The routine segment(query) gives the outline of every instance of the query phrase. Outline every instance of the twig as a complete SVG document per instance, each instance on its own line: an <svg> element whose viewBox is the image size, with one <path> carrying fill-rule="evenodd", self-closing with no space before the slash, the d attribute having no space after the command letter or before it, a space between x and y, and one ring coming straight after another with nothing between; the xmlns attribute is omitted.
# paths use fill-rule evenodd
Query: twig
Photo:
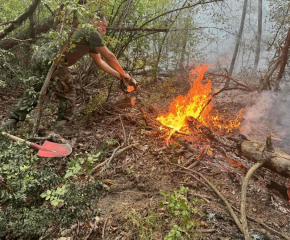
<svg viewBox="0 0 290 240"><path fill-rule="evenodd" d="M249 234L247 221L246 208L246 197L248 184L251 177L255 172L257 169L264 165L265 162L270 160L273 154L273 148L271 140L271 136L268 136L267 138L266 145L263 151L263 155L266 157L263 157L261 161L252 166L245 176L242 187L241 198L241 221L244 233L245 239L246 240L251 240L250 234ZM266 156L265 156L264 154L266 154Z"/></svg>
<svg viewBox="0 0 290 240"><path fill-rule="evenodd" d="M95 218L94 221L93 226L91 226L90 231L84 239L85 240L87 240L95 229L96 227L97 221Z"/></svg>
<svg viewBox="0 0 290 240"><path fill-rule="evenodd" d="M221 89L217 92L211 95L211 97L203 107L199 114L196 118L197 119L199 118L205 109L211 102L213 98L214 97L218 95L220 93L224 91L235 90L251 91L253 90L249 90L240 88L223 88Z"/></svg>
<svg viewBox="0 0 290 240"><path fill-rule="evenodd" d="M117 152L113 153L110 159L105 160L105 161L99 164L93 169L92 174L99 168L103 166L109 161L111 161L115 158L119 156L123 153L129 149L133 147L135 147L139 145L139 143L136 143L132 144L126 147L121 149Z"/></svg>
<svg viewBox="0 0 290 240"><path fill-rule="evenodd" d="M49 4L48 6L46 3L44 4L46 8L50 11L50 12L53 17L54 14L50 7L49 8Z"/></svg>
<svg viewBox="0 0 290 240"><path fill-rule="evenodd" d="M107 222L111 217L108 218L107 217L104 223L104 225L102 231L102 239L105 239L105 231Z"/></svg>
<svg viewBox="0 0 290 240"><path fill-rule="evenodd" d="M192 195L195 197L197 197L202 199L208 203L210 203L209 199L211 199L211 197L198 194L197 195L196 193Z"/></svg>
<svg viewBox="0 0 290 240"><path fill-rule="evenodd" d="M141 105L139 105L139 108L141 112L146 123L146 126L149 126L150 125L148 121L147 117L144 110L143 109Z"/></svg>
<svg viewBox="0 0 290 240"><path fill-rule="evenodd" d="M97 82L99 82L106 78L108 76L106 75L105 75L101 77L96 79L96 80L93 81L88 84L89 85L84 86L85 89L89 87ZM85 78L84 76L83 78Z"/></svg>
<svg viewBox="0 0 290 240"><path fill-rule="evenodd" d="M240 90L252 91L254 90L245 85L240 83L239 81L232 77L221 74L207 73L209 75L223 77L233 81L234 82L239 86L243 87L244 88L246 89L242 89ZM226 89L228 88L223 88Z"/></svg>
<svg viewBox="0 0 290 240"><path fill-rule="evenodd" d="M104 161L103 163L105 163L104 165L106 165L108 167L110 163L115 156L116 152L120 149L121 146L118 146L113 152L111 156L108 160ZM101 171L102 173L104 171L104 167ZM99 165L103 164L102 163L100 164Z"/></svg>
<svg viewBox="0 0 290 240"><path fill-rule="evenodd" d="M127 138L125 129L123 123L120 113L119 116L122 126L124 138L124 143L123 141L122 147L125 143L126 146L127 142Z"/></svg>
<svg viewBox="0 0 290 240"><path fill-rule="evenodd" d="M207 185L211 187L212 189L219 197L225 204L226 205L228 210L230 214L233 218L240 231L243 233L243 229L241 224L238 218L234 212L230 204L227 200L219 191L204 175L198 172L191 169L186 168L178 165L177 164L169 163L169 164L183 169L187 171L191 172L191 173L185 172L189 175L196 179L196 176L194 174L198 175L200 177L205 181ZM204 184L203 181L202 183Z"/></svg>
<svg viewBox="0 0 290 240"><path fill-rule="evenodd" d="M212 233L217 231L214 229L204 229L199 231L201 231L201 233Z"/></svg>
<svg viewBox="0 0 290 240"><path fill-rule="evenodd" d="M0 180L0 185L1 185L7 189L9 193L10 192L14 192L13 191L10 187Z"/></svg>
<svg viewBox="0 0 290 240"><path fill-rule="evenodd" d="M109 88L108 93L106 100L106 103L108 101L111 93L112 87L114 83L114 81L112 81Z"/></svg>
<svg viewBox="0 0 290 240"><path fill-rule="evenodd" d="M280 232L277 231L266 224L259 221L254 218L253 218L249 216L247 216L248 219L259 224L263 227L275 234L285 239L289 240L290 238L290 237L284 235ZM232 207L236 212L241 213L240 210L233 206Z"/></svg>

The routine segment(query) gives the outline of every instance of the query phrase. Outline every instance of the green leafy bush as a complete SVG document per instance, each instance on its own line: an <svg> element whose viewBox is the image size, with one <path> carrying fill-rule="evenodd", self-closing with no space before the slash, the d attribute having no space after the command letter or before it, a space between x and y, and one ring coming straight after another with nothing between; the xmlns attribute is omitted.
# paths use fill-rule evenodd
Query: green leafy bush
<svg viewBox="0 0 290 240"><path fill-rule="evenodd" d="M189 232L191 229L198 227L198 219L201 215L200 216L199 206L204 202L197 198L193 198L189 201L187 197L188 188L181 186L179 191L175 189L170 195L163 191L160 191L160 194L165 197L165 201L161 201L158 208L166 208L172 217L172 222L175 223L166 238L168 240L174 240L181 239L184 234L187 237L192 237Z"/></svg>
<svg viewBox="0 0 290 240"><path fill-rule="evenodd" d="M37 238L51 234L57 227L68 227L72 225L76 219L82 221L95 217L97 213L93 206L95 202L100 196L98 190L102 184L98 181L88 181L80 182L72 180L56 174L54 169L48 166L35 155L24 144L16 143L12 143L4 136L0 135L0 179L1 183L0 188L0 202L1 206L0 211L0 237L10 236L10 239L30 239ZM89 161L94 161L90 157Z"/></svg>

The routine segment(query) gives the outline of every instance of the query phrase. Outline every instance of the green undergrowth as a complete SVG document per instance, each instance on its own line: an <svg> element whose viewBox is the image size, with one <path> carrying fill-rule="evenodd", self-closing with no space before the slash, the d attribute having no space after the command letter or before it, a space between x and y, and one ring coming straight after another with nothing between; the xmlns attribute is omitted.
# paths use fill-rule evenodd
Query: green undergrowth
<svg viewBox="0 0 290 240"><path fill-rule="evenodd" d="M10 141L4 136L0 134L0 202L1 206L0 211L0 238L19 239L37 239L55 234L60 228L69 228L76 220L81 221L93 218L98 214L95 208L96 201L101 197L100 190L103 184L91 176L93 165L102 156L102 152L95 154L88 153L71 157L68 161L67 167L62 174L57 174L55 169L45 163L50 159L41 159L36 155L34 150L29 149L26 145ZM80 176L86 176L81 179Z"/></svg>
<svg viewBox="0 0 290 240"><path fill-rule="evenodd" d="M157 239L176 240L180 239L185 240L198 239L202 239L200 231L200 220L203 215L201 208L203 204L203 200L195 197L190 198L188 195L188 188L181 186L181 188L170 193L159 191L163 199L156 210L150 209L146 212L140 213L133 209L127 213L127 221L125 225L127 231L129 231L133 238L131 239L150 240Z"/></svg>

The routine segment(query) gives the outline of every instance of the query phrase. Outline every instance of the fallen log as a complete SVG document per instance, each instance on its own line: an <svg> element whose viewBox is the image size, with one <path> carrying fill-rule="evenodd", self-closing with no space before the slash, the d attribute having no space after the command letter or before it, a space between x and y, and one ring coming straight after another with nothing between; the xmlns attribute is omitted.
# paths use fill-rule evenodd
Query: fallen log
<svg viewBox="0 0 290 240"><path fill-rule="evenodd" d="M265 167L278 174L287 178L290 178L290 155L284 152L277 148L274 148L274 152L273 155L270 160L265 163L264 167ZM265 146L265 144L260 142L249 140L245 140L247 141L243 141L240 145L240 150L242 155L255 162L259 162L261 161L263 157L262 153Z"/></svg>

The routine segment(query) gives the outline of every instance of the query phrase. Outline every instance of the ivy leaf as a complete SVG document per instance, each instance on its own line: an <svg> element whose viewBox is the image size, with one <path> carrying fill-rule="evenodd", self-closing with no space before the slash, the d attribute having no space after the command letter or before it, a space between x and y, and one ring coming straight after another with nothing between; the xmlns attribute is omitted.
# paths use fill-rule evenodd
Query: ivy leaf
<svg viewBox="0 0 290 240"><path fill-rule="evenodd" d="M53 206L57 206L59 203L60 202L56 199L55 199L51 201L51 203Z"/></svg>

